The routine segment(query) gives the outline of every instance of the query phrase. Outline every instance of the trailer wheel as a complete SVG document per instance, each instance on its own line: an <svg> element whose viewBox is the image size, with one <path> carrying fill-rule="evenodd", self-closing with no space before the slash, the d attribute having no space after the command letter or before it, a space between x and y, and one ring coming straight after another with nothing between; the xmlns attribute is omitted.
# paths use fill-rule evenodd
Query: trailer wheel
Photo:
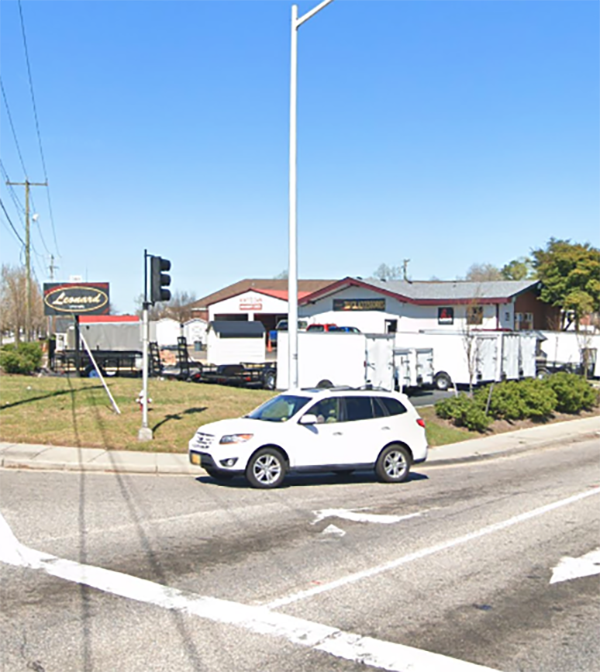
<svg viewBox="0 0 600 672"><path fill-rule="evenodd" d="M97 371L93 365L89 365L85 370L83 376L87 378L99 378L98 372ZM106 376L104 371L100 366L100 371L105 378Z"/></svg>
<svg viewBox="0 0 600 672"><path fill-rule="evenodd" d="M449 375L444 372L439 372L434 378L434 385L437 389L441 391L445 391L449 389L452 385L452 381Z"/></svg>
<svg viewBox="0 0 600 672"><path fill-rule="evenodd" d="M265 373L263 377L263 385L264 389L269 390L275 390L276 384L276 375L275 371L271 370Z"/></svg>

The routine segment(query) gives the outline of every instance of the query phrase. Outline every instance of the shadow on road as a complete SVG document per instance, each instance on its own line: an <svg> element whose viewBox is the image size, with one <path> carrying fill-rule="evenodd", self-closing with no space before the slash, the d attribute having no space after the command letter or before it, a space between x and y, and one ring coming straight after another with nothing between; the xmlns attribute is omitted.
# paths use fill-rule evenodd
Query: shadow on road
<svg viewBox="0 0 600 672"><path fill-rule="evenodd" d="M411 483L430 479L426 474L411 472L407 481L401 484L390 483L386 484L380 482L374 473L366 471L359 471L344 475L331 473L313 474L289 474L281 485L276 490L287 489L296 487L336 485L353 483L357 484L374 483L382 485L409 487ZM233 489L250 489L250 486L244 476L240 475L227 480L221 480L208 476L200 476L195 479L198 483Z"/></svg>

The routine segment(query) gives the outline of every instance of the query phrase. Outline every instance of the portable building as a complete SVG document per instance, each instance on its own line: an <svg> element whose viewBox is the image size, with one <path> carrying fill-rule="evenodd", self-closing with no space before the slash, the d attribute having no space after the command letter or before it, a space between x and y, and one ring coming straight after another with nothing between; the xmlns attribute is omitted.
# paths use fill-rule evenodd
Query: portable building
<svg viewBox="0 0 600 672"><path fill-rule="evenodd" d="M265 329L262 323L258 321L213 321L209 323L207 334L207 363L218 365L224 364L261 363L265 361Z"/></svg>

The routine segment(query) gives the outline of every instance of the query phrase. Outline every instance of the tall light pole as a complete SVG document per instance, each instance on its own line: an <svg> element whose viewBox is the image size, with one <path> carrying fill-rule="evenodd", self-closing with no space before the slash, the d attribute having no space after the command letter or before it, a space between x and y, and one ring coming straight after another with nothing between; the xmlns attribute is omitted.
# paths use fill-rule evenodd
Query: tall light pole
<svg viewBox="0 0 600 672"><path fill-rule="evenodd" d="M290 137L289 166L289 252L288 275L288 382L290 388L297 388L299 380L298 371L298 281L297 258L297 36L298 28L327 5L334 0L325 0L301 17L298 17L298 5L292 5L291 24L291 65L290 88Z"/></svg>

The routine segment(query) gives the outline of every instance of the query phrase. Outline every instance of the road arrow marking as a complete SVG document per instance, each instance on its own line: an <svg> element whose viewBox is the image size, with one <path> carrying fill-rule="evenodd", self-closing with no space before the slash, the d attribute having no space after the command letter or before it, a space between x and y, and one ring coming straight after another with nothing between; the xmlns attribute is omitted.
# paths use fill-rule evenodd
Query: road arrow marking
<svg viewBox="0 0 600 672"><path fill-rule="evenodd" d="M258 634L282 638L296 645L327 653L335 657L390 672L496 672L491 668L396 643L364 636L327 625L272 611L265 607L249 605L195 594L115 571L64 559L32 549L20 543L0 513L0 562L41 571L52 576L94 588L111 594L219 623L241 627Z"/></svg>
<svg viewBox="0 0 600 672"><path fill-rule="evenodd" d="M414 517L420 516L423 512L414 513L401 516L378 514L372 514L361 512L361 510L345 509L326 509L314 511L315 519L312 523L313 525L329 517L337 517L355 522L385 524L393 524Z"/></svg>
<svg viewBox="0 0 600 672"><path fill-rule="evenodd" d="M556 583L582 577L600 574L600 547L578 558L566 556L562 558L558 564L553 570L552 576L550 580L550 584Z"/></svg>
<svg viewBox="0 0 600 672"><path fill-rule="evenodd" d="M349 585L376 576L385 572L392 571L408 563L439 553L504 530L587 498L600 495L600 487L591 487L593 488L567 498L553 502L515 516L509 519L489 525L459 537L442 542L430 547L424 548L378 566L371 567L311 588L276 599L265 605L272 610L291 604L300 600L311 598L319 594Z"/></svg>
<svg viewBox="0 0 600 672"><path fill-rule="evenodd" d="M345 536L346 532L343 530L332 524L329 524L322 532L323 535L331 535L341 537Z"/></svg>

